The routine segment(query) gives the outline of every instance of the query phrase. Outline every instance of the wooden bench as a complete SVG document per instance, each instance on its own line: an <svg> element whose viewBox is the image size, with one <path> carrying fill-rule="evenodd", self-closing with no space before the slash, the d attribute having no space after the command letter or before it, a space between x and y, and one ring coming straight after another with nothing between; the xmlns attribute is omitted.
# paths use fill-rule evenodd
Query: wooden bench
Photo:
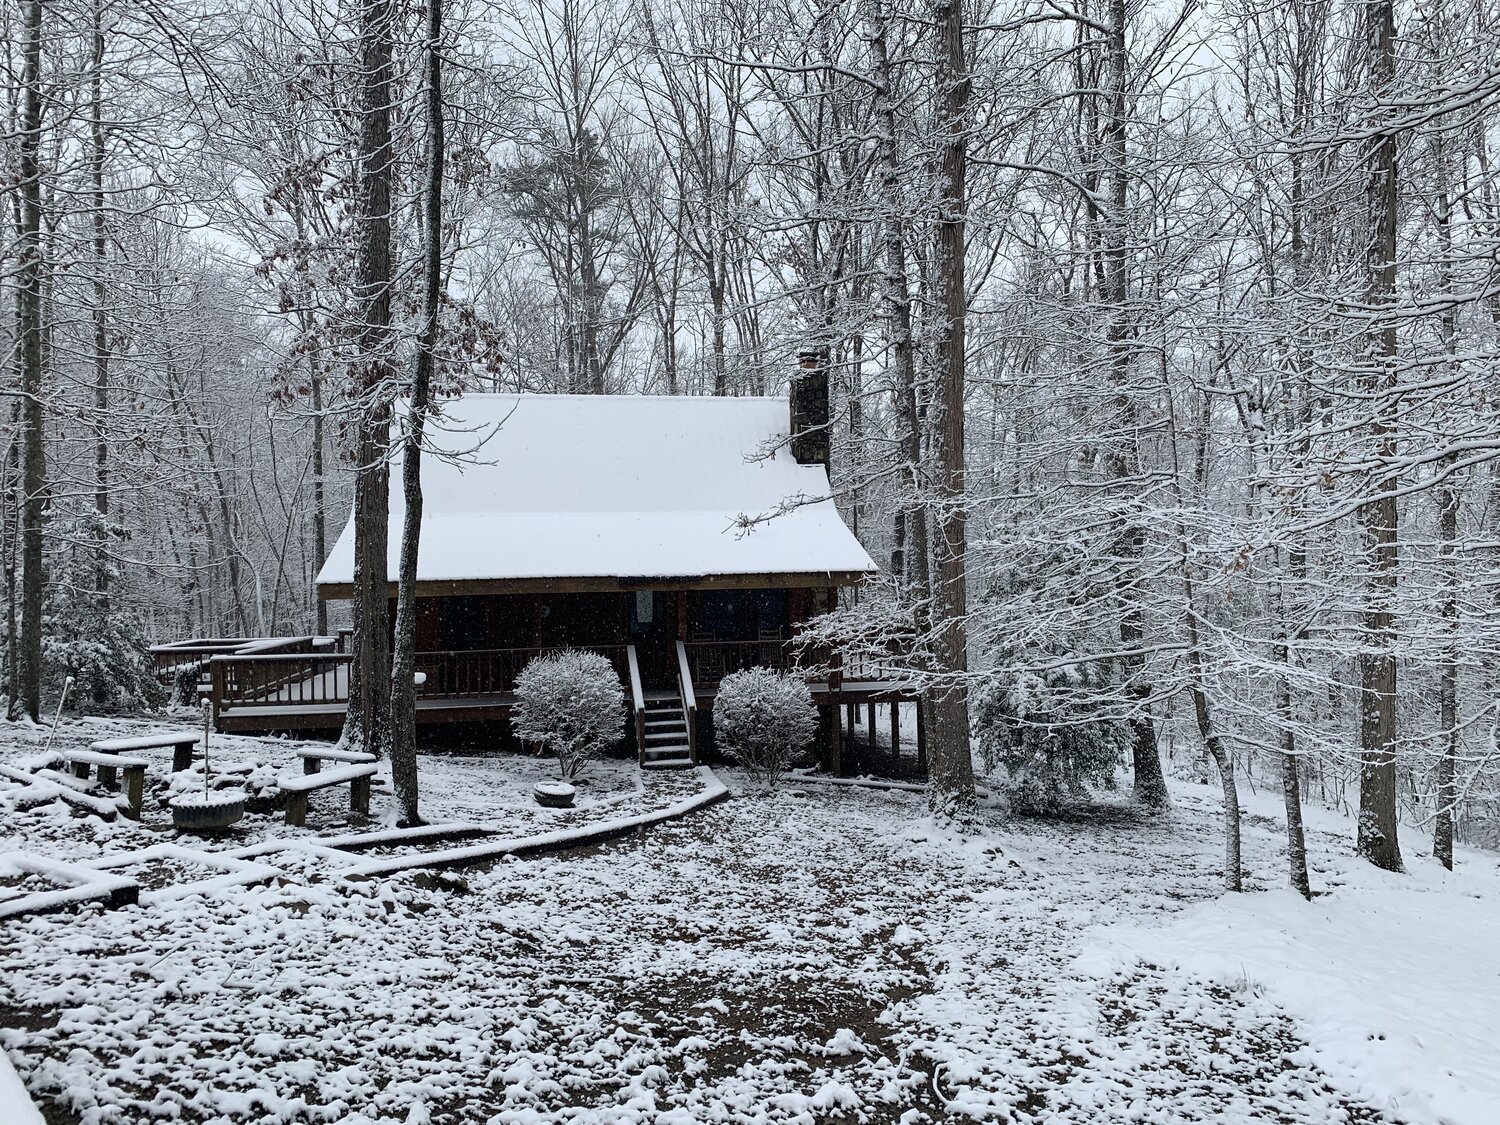
<svg viewBox="0 0 1500 1125"><path fill-rule="evenodd" d="M302 759L304 775L313 775L319 773L323 761L342 763L347 765L376 763L376 755L365 752L342 750L331 748L310 747L299 749L295 752Z"/></svg>
<svg viewBox="0 0 1500 1125"><path fill-rule="evenodd" d="M80 779L88 779L91 767L97 767L100 785L114 786L116 768L122 772L125 793L129 807L126 814L130 819L140 820L143 800L144 776L148 763L143 759L89 750L65 751L62 755L65 762L72 766L74 776Z"/></svg>
<svg viewBox="0 0 1500 1125"><path fill-rule="evenodd" d="M310 793L318 789L349 783L351 787L351 810L356 814L369 815L371 780L376 771L374 763L362 763L341 766L324 772L309 773L299 776L284 776L278 779L279 788L287 795L286 824L296 826L304 826Z"/></svg>
<svg viewBox="0 0 1500 1125"><path fill-rule="evenodd" d="M200 740L199 734L177 730L148 735L102 740L91 743L91 750L107 754L119 754L148 749L173 747L173 772L191 769L193 762L193 750Z"/></svg>

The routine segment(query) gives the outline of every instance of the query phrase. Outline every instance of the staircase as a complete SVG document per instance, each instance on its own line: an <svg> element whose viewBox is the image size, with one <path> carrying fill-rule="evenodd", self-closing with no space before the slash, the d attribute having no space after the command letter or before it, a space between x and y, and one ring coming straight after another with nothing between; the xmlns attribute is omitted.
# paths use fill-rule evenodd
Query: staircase
<svg viewBox="0 0 1500 1125"><path fill-rule="evenodd" d="M645 694L644 723L644 734L640 752L640 766L650 769L689 768L694 765L687 713L679 694L671 692L651 692Z"/></svg>

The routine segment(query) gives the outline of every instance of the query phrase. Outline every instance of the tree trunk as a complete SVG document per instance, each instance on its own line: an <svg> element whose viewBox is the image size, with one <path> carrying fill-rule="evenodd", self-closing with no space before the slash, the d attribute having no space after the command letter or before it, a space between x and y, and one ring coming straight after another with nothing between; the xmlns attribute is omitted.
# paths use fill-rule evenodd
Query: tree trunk
<svg viewBox="0 0 1500 1125"><path fill-rule="evenodd" d="M940 325L936 333L934 411L935 580L933 590L934 655L940 682L931 706L933 724L928 744L931 807L936 816L960 823L972 821L976 810L967 697L966 512L965 452L964 448L966 283L966 131L968 124L970 86L965 55L962 0L938 0L933 14L939 38L936 74L940 120L940 193L936 223L935 284Z"/></svg>
<svg viewBox="0 0 1500 1125"><path fill-rule="evenodd" d="M90 119L90 169L93 198L91 210L94 266L92 319L93 325L95 480L95 511L98 537L95 562L95 583L101 611L108 612L110 577L108 522L110 511L108 420L110 406L108 316L108 286L106 276L107 235L105 216L104 171L106 156L103 120L102 74L105 43L102 24L103 10L101 0L95 0L93 7Z"/></svg>
<svg viewBox="0 0 1500 1125"><path fill-rule="evenodd" d="M1241 820L1232 758L1225 749L1214 724L1203 682L1204 678L1198 623L1192 580L1186 569L1188 565L1184 557L1184 584L1189 642L1187 657L1189 676L1188 686L1200 735L1205 749L1215 764L1220 776L1223 799L1224 843L1225 850L1224 879L1226 891L1242 892Z"/></svg>
<svg viewBox="0 0 1500 1125"><path fill-rule="evenodd" d="M380 755L387 752L390 738L389 499L389 471L385 460L389 442L391 373L390 342L392 266L391 220L393 164L391 132L393 0L364 0L360 7L361 71L361 122L359 140L358 228L356 290L362 315L356 339L360 417L355 493L355 553L353 591L354 658L351 664L348 708L341 744Z"/></svg>
<svg viewBox="0 0 1500 1125"><path fill-rule="evenodd" d="M423 316L412 379L402 467L404 520L400 554L392 681L392 777L402 824L419 825L416 731L415 641L417 609L416 588L423 505L421 454L438 338L442 279L442 203L445 132L442 96L441 36L443 0L428 0L426 117L428 150L425 170L423 273Z"/></svg>
<svg viewBox="0 0 1500 1125"><path fill-rule="evenodd" d="M45 462L42 400L43 370L41 199L40 149L42 124L41 80L42 0L27 0L24 7L22 97L22 112L18 142L21 213L17 274L22 404L21 601L15 698L11 702L12 717L39 718L42 650L43 576L43 537Z"/></svg>
<svg viewBox="0 0 1500 1125"><path fill-rule="evenodd" d="M1281 670L1276 677L1276 708L1283 724L1283 752L1281 756L1281 778L1286 821L1289 882L1304 898L1311 899L1312 895L1306 853L1305 833L1302 812L1296 736L1292 726L1292 703L1289 677L1290 657L1286 643L1278 643L1272 657Z"/></svg>
<svg viewBox="0 0 1500 1125"><path fill-rule="evenodd" d="M1101 130L1101 150L1108 208L1103 224L1101 296L1106 306L1108 360L1122 447L1110 454L1106 462L1111 477L1127 483L1139 475L1138 412L1130 382L1133 346L1130 298L1129 169L1127 159L1127 125L1129 118L1129 63L1126 38L1128 14L1126 0L1109 0L1109 23L1106 41L1106 107ZM1145 657L1132 655L1121 662L1134 704L1130 721L1135 799L1148 808L1165 809L1170 803L1161 764L1154 721L1149 711L1150 687L1144 678ZM1130 510L1132 502L1123 499L1117 539L1118 569L1116 581L1121 607L1118 627L1122 650L1129 652L1142 648L1145 634L1143 615L1135 587L1137 566L1145 548L1145 531Z"/></svg>
<svg viewBox="0 0 1500 1125"><path fill-rule="evenodd" d="M1433 849L1434 856L1449 870L1453 868L1454 814L1458 800L1457 771L1459 753L1458 704L1460 638L1458 532L1461 491L1451 478L1453 455L1448 456L1439 468L1443 475L1435 493L1438 521L1439 580L1442 593L1440 616L1444 636L1438 665L1439 695L1439 724L1442 747L1438 764ZM1448 185L1448 161L1441 132L1435 140L1435 164L1439 182L1435 203L1440 260L1439 269L1443 294L1454 294L1456 287L1453 271L1452 200ZM1440 325L1442 343L1450 366L1456 365L1457 337L1457 307L1451 302L1446 305Z"/></svg>
<svg viewBox="0 0 1500 1125"><path fill-rule="evenodd" d="M1396 137L1382 132L1372 139L1366 188L1369 231L1366 302L1376 318L1368 334L1368 365L1365 392L1372 411L1369 431L1375 443L1377 495L1360 510L1369 570L1359 659L1361 775L1357 847L1360 854L1378 867L1394 871L1403 869L1398 839L1397 744L1397 678L1393 615L1397 598L1398 528L1396 481L1393 475L1396 450L1394 383L1398 332L1393 318L1396 278L1397 194ZM1371 98L1377 101L1390 95L1395 63L1395 30L1393 0L1375 0L1366 8Z"/></svg>

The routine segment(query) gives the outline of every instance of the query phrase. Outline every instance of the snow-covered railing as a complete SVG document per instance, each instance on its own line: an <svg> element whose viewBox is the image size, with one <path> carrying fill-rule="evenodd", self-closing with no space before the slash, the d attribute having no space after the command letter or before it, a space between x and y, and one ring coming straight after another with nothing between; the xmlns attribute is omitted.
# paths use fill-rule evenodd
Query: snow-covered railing
<svg viewBox="0 0 1500 1125"><path fill-rule="evenodd" d="M208 660L215 722L224 711L247 707L294 712L299 708L347 705L350 653L330 652L323 644L313 651L216 654ZM502 705L514 690L516 678L530 660L558 648L538 647L417 652L415 669L425 675L418 699L486 699ZM588 646L608 658L623 681L627 678L626 646Z"/></svg>
<svg viewBox="0 0 1500 1125"><path fill-rule="evenodd" d="M792 642L780 639L761 640L721 640L684 642L684 654L688 669L687 673L693 683L705 687L715 687L726 674L754 667L763 667L784 670L797 665L796 655Z"/></svg>
<svg viewBox="0 0 1500 1125"><path fill-rule="evenodd" d="M626 646L626 656L628 675L628 683L630 688L638 752L643 758L645 749L645 701L636 648L633 644Z"/></svg>
<svg viewBox="0 0 1500 1125"><path fill-rule="evenodd" d="M295 652L252 655L214 655L209 662L209 667L214 721L226 709L254 705L292 708L315 705L346 704L348 700L348 666L353 658L349 654L335 653Z"/></svg>
<svg viewBox="0 0 1500 1125"><path fill-rule="evenodd" d="M697 701L685 643L679 639L676 644L679 689L684 711L687 731L687 742L692 762L696 766L698 762L696 742L697 716Z"/></svg>

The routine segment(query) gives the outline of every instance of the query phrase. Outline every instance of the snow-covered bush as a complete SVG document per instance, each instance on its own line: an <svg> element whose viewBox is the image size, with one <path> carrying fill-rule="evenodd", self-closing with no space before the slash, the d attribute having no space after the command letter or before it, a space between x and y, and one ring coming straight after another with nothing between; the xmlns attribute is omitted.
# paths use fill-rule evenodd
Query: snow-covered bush
<svg viewBox="0 0 1500 1125"><path fill-rule="evenodd" d="M721 681L712 712L716 740L728 755L774 789L785 771L799 762L817 730L817 714L805 679L797 672L782 673L769 668L757 667L731 673Z"/></svg>
<svg viewBox="0 0 1500 1125"><path fill-rule="evenodd" d="M523 740L544 745L557 755L563 778L574 778L586 762L598 756L606 746L622 737L624 726L624 697L620 680L609 660L596 652L568 650L534 657L518 676L515 687L516 703L511 715L514 733Z"/></svg>
<svg viewBox="0 0 1500 1125"><path fill-rule="evenodd" d="M1088 798L1091 787L1113 788L1116 769L1129 752L1130 728L1115 718L1094 718L1066 698L1070 692L1085 685L1073 682L1083 675L1073 666L1042 675L1024 672L993 680L977 693L974 703L974 729L987 770L1004 770L1002 785L1016 811L1037 814L1055 813L1070 801Z"/></svg>

